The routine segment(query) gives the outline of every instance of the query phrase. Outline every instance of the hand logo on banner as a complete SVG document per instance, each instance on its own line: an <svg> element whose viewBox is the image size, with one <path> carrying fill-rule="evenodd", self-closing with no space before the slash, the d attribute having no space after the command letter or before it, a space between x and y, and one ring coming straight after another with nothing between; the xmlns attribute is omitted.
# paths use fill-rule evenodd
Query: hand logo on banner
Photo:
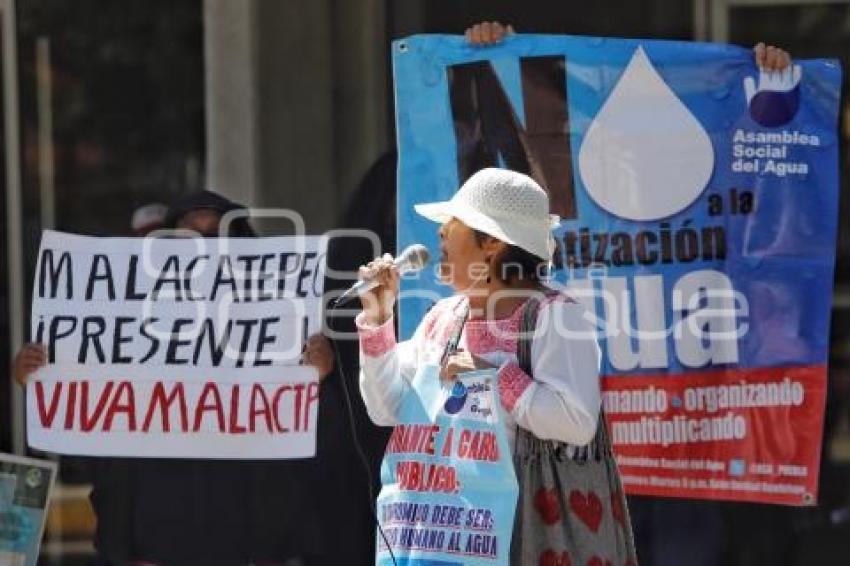
<svg viewBox="0 0 850 566"><path fill-rule="evenodd" d="M791 121L798 111L800 102L800 90L799 86L803 71L799 65L794 65L781 72L760 70L758 77L758 85L753 77L746 77L743 83L750 115L758 124L767 127L779 127Z"/></svg>

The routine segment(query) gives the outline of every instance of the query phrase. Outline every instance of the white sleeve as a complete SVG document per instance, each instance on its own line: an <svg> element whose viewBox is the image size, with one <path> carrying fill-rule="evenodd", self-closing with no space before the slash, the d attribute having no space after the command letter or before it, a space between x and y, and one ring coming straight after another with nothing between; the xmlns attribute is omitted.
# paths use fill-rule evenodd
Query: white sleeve
<svg viewBox="0 0 850 566"><path fill-rule="evenodd" d="M393 317L378 327L367 326L362 313L356 319L360 342L360 365L359 386L368 413L372 421L379 426L394 426L397 422L397 415L403 398L408 389L417 369L418 351L418 342L421 338L420 326L410 340L396 343Z"/></svg>
<svg viewBox="0 0 850 566"><path fill-rule="evenodd" d="M542 439L552 439L581 446L590 442L595 435L601 403L600 378L600 352L593 325L584 316L586 311L579 303L557 300L544 305L540 311L531 350L533 379L527 382L513 404L512 413L518 424ZM517 367L503 367L502 371L515 374L510 382L522 385L525 374Z"/></svg>

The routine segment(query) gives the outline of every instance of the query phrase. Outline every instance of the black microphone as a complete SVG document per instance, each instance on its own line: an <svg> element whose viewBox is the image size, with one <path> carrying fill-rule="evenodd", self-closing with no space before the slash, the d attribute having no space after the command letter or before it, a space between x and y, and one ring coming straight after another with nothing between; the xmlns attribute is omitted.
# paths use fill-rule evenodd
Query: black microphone
<svg viewBox="0 0 850 566"><path fill-rule="evenodd" d="M421 270L430 261L430 253L424 245L420 244L413 244L404 249L393 261L393 263L401 275ZM355 296L372 289L379 284L373 279L358 280L347 290L335 300L335 304L339 304L348 300Z"/></svg>

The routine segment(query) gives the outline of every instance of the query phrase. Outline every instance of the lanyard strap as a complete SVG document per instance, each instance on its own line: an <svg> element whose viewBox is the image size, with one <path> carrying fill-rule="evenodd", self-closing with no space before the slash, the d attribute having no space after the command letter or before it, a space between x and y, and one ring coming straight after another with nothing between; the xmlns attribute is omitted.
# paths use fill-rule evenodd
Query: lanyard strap
<svg viewBox="0 0 850 566"><path fill-rule="evenodd" d="M469 308L468 304L464 304L463 308L459 313L455 314L454 327L440 359L440 367L445 367L449 357L450 356L457 352L458 347L465 323L469 315Z"/></svg>

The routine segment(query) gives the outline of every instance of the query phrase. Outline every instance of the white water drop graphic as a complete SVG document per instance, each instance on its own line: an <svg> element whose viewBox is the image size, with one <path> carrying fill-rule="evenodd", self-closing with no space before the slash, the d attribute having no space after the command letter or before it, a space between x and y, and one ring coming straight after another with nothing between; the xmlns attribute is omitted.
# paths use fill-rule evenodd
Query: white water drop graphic
<svg viewBox="0 0 850 566"><path fill-rule="evenodd" d="M579 172L592 199L610 213L631 220L643 221L660 219L681 211L693 202L707 185L714 166L713 147L706 131L656 71L642 47L638 47L617 84L587 130L579 155Z"/></svg>

